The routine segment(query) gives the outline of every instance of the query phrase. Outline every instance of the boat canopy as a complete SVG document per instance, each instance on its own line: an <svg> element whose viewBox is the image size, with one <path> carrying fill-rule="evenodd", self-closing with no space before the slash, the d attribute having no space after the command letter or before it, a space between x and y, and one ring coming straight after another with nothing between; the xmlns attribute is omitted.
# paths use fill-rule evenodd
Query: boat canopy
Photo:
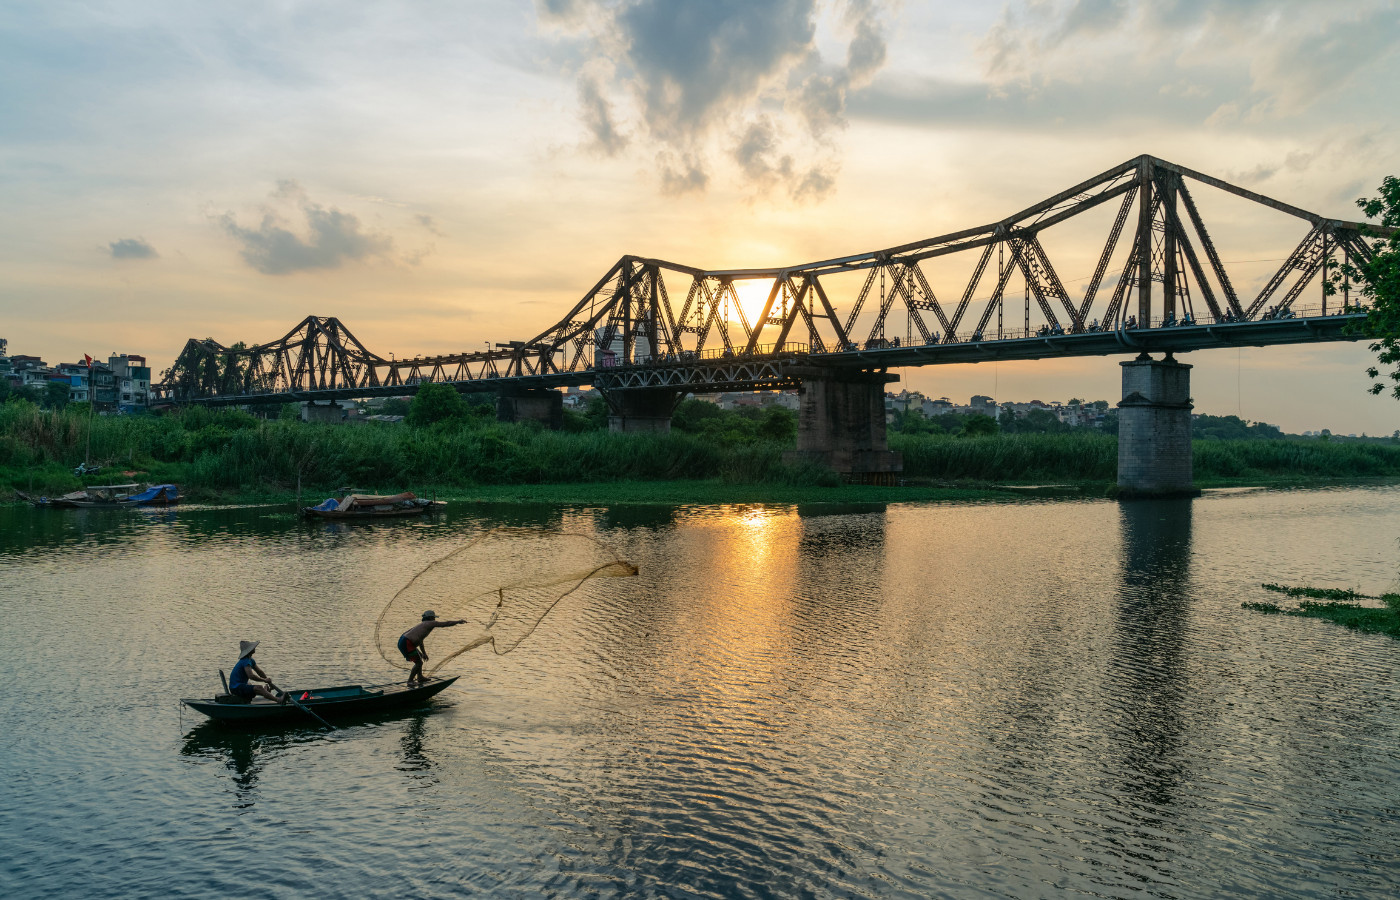
<svg viewBox="0 0 1400 900"><path fill-rule="evenodd" d="M394 506L418 499L413 492L404 492L393 495L380 495L350 494L338 501L334 498L328 498L320 504L310 508L319 512L346 512L358 510L369 510L377 507Z"/></svg>
<svg viewBox="0 0 1400 900"><path fill-rule="evenodd" d="M417 499L413 492L404 492L393 495L376 495L354 494L348 495L340 501L337 508L341 511L348 511L356 509L367 509L384 506L392 506Z"/></svg>
<svg viewBox="0 0 1400 900"><path fill-rule="evenodd" d="M157 499L163 495L168 499L173 500L178 498L178 489L176 485L172 484L152 485L144 491L129 498L138 502L147 502Z"/></svg>

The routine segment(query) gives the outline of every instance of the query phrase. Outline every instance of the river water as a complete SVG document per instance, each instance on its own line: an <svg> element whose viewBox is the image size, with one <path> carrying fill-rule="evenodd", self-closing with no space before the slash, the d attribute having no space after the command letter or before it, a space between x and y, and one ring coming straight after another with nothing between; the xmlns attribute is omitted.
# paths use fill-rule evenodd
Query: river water
<svg viewBox="0 0 1400 900"><path fill-rule="evenodd" d="M539 508L457 504L437 520L352 527L300 524L281 509L257 508L101 513L0 508L0 891L5 897L717 897L1380 897L1400 894L1400 643L1325 623L1241 610L1265 581L1394 590L1397 576L1400 488L1232 492L1173 502L1074 501L853 507ZM383 605L418 569L487 528L502 525L562 528L599 536L642 571L559 607L514 654L473 651L453 663L461 681L431 706L326 732L311 726L247 733L207 725L175 698L211 695L242 637L264 641L257 658L277 681L300 685L385 681L400 675L378 657L371 630Z"/></svg>

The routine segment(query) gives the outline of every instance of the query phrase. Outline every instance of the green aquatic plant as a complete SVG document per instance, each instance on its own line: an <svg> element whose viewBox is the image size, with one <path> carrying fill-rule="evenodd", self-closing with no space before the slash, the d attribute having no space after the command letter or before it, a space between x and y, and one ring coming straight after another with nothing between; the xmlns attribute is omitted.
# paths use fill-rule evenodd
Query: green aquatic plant
<svg viewBox="0 0 1400 900"><path fill-rule="evenodd" d="M1305 597L1317 600L1325 600L1337 602L1354 602L1364 599L1380 599L1351 590L1334 588L1317 588L1309 586L1289 586L1272 583L1265 583L1260 586L1267 590L1284 594L1290 597Z"/></svg>
<svg viewBox="0 0 1400 900"><path fill-rule="evenodd" d="M1400 594L1388 593L1377 596L1363 594L1348 589L1320 588L1309 586L1289 586L1266 582L1261 588L1292 597L1303 597L1297 608L1287 609L1271 602L1247 601L1241 604L1242 608L1270 614L1322 619L1365 633L1377 633L1400 639ZM1380 601L1381 606L1363 606L1360 601Z"/></svg>

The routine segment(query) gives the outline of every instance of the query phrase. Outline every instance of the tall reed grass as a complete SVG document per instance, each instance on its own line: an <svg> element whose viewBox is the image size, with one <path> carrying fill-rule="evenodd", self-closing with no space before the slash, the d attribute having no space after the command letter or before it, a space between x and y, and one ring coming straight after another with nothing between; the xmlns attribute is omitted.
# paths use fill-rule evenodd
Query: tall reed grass
<svg viewBox="0 0 1400 900"><path fill-rule="evenodd" d="M47 411L26 403L0 404L0 484L51 493L79 486L70 469L85 459L91 439L90 460L120 470L141 470L145 480L179 480L190 492L269 493L295 490L333 492L345 486L370 490L404 487L707 479L736 483L827 484L831 475L813 467L783 464L784 443L756 438L744 444L726 444L688 433L625 435L605 431L551 432L532 423L502 424L475 419L446 421L425 427L374 424L349 426L260 419L238 411L191 408L166 416L88 417L71 411ZM972 437L891 433L890 448L903 452L905 476L944 480L1001 481L1112 481L1116 476L1117 438L1088 431L1057 434L1000 434ZM1195 443L1195 470L1198 478L1333 477L1400 476L1400 446L1365 443L1210 440Z"/></svg>

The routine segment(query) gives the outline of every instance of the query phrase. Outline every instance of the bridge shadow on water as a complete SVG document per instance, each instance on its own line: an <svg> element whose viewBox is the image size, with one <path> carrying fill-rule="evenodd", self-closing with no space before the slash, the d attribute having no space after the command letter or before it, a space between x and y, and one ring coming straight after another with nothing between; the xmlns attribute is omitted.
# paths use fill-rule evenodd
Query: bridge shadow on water
<svg viewBox="0 0 1400 900"><path fill-rule="evenodd" d="M1112 718L1109 739L1119 758L1108 769L1122 774L1116 793L1129 799L1141 828L1156 828L1165 824L1154 819L1151 812L1175 805L1180 786L1188 773L1184 754L1189 723L1184 712L1192 685L1188 647L1192 602L1191 564L1193 500L1187 499L1122 502L1120 509L1122 545L1114 639L1108 672L1116 687L1117 715Z"/></svg>

